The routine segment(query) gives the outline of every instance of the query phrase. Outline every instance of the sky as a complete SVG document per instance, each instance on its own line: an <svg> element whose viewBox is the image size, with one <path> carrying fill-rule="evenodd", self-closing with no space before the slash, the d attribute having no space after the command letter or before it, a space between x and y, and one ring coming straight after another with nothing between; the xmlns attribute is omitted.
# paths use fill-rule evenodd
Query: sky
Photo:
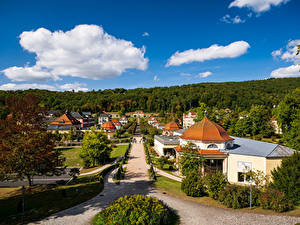
<svg viewBox="0 0 300 225"><path fill-rule="evenodd" d="M51 0L0 0L0 90L11 90L35 88L62 91L68 90L83 91L122 88L128 89L178 85L207 82L217 82L255 80L270 78L300 77L300 55L296 56L297 44L300 44L300 0L294 0L165 0Z"/></svg>

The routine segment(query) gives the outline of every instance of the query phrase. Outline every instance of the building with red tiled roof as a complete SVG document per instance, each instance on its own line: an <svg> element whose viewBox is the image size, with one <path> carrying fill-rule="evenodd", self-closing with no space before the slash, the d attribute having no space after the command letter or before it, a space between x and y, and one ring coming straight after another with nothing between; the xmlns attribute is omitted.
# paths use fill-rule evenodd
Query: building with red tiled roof
<svg viewBox="0 0 300 225"><path fill-rule="evenodd" d="M183 117L183 128L185 129L190 127L195 124L195 121L194 121L197 117L197 113L193 112L189 112L185 114L184 112Z"/></svg>
<svg viewBox="0 0 300 225"><path fill-rule="evenodd" d="M117 130L121 128L121 123L117 120L112 120L112 122Z"/></svg>
<svg viewBox="0 0 300 225"><path fill-rule="evenodd" d="M51 121L50 126L62 126L66 127L66 126L79 128L81 127L81 123L76 119L67 111L66 112L66 113L56 119L52 122Z"/></svg>
<svg viewBox="0 0 300 225"><path fill-rule="evenodd" d="M181 129L177 123L173 121L171 122L170 122L167 124L165 126L163 130L163 135L173 135L173 132L177 130Z"/></svg>
<svg viewBox="0 0 300 225"><path fill-rule="evenodd" d="M151 125L153 125L156 121L157 123L157 118L153 116L151 116L148 120L148 124Z"/></svg>
<svg viewBox="0 0 300 225"><path fill-rule="evenodd" d="M115 131L116 129L116 128L112 121L108 121L104 123L101 127L101 129L105 131L106 132L111 133Z"/></svg>

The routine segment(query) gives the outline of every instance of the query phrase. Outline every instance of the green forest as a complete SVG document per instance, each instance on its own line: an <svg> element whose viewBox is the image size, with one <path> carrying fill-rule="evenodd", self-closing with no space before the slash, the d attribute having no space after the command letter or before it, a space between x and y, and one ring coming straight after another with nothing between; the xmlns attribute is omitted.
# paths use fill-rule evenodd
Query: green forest
<svg viewBox="0 0 300 225"><path fill-rule="evenodd" d="M179 115L193 108L199 107L200 103L204 103L209 107L215 107L218 109L223 109L227 108L239 112L249 110L252 105L263 105L270 109L282 100L287 93L300 86L300 78L285 78L283 79L273 79L238 82L208 83L202 83L178 86L165 87L143 88L131 89L127 90L122 88L101 90L94 90L87 92L77 92L67 91L63 92L42 90L8 91L0 91L0 104L4 105L5 99L12 95L22 95L31 92L40 97L43 105L49 109L57 110L90 111L94 113L102 111L113 111L123 113L138 110L143 110L144 112L171 113L175 113Z"/></svg>

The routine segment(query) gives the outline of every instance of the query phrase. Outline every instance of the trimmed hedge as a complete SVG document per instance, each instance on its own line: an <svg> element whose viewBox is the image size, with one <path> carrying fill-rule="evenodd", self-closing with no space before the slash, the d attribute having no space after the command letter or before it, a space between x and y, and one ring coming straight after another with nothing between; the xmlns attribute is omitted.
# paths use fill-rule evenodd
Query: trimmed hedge
<svg viewBox="0 0 300 225"><path fill-rule="evenodd" d="M93 225L113 225L117 224L122 225L132 224L163 225L175 224L171 221L174 214L164 203L156 198L144 196L145 195L133 195L129 197L125 196L120 198L111 204L105 209L98 214L96 216L93 221Z"/></svg>
<svg viewBox="0 0 300 225"><path fill-rule="evenodd" d="M191 171L182 181L181 186L181 190L186 193L186 195L194 197L200 197L206 195L204 183L204 181L203 179L197 171Z"/></svg>
<svg viewBox="0 0 300 225"><path fill-rule="evenodd" d="M293 209L293 204L288 200L287 199L284 193L280 192L280 191L268 188L268 189L259 196L259 201L262 208L267 209L272 209L273 211L280 212L284 212Z"/></svg>
<svg viewBox="0 0 300 225"><path fill-rule="evenodd" d="M216 200L218 199L220 191L222 191L226 186L228 182L224 174L220 171L210 175L205 176L204 181L205 179L205 183L207 190L208 196Z"/></svg>
<svg viewBox="0 0 300 225"><path fill-rule="evenodd" d="M250 203L250 187L248 186L242 186L238 185L228 184L224 189L219 192L218 200L223 203L227 207L236 209L241 208L249 207ZM254 187L252 187L252 206L258 206L259 204L259 200L260 190Z"/></svg>

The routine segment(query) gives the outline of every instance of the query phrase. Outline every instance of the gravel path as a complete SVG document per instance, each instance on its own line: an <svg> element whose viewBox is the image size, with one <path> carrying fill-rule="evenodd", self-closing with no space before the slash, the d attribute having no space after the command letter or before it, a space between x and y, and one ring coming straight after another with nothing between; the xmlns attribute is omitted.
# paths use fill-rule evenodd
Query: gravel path
<svg viewBox="0 0 300 225"><path fill-rule="evenodd" d="M300 221L300 217L293 217L244 213L225 209L201 205L201 204L164 194L162 192L155 190L151 187L147 172L147 166L144 153L143 145L138 142L133 144L126 170L126 179L122 181L120 185L117 185L113 183L111 175L105 180L105 187L102 193L90 200L86 202L55 214L41 221L31 224L68 225L85 225L89 224L94 216L111 202L121 196L135 194L143 194L157 197L162 200L171 207L176 210L180 217L181 224L192 225L218 225L222 224L227 225L237 225L241 224L245 225L293 225Z"/></svg>

